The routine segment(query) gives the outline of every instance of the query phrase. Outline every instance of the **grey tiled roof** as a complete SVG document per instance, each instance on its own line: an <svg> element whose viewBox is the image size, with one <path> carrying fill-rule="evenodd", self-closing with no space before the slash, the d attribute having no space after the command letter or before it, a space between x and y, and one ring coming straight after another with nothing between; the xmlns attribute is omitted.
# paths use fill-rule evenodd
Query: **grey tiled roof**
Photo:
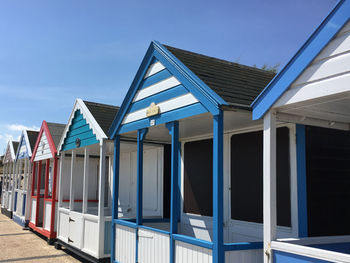
<svg viewBox="0 0 350 263"><path fill-rule="evenodd" d="M13 148L15 153L16 154L19 144L19 142L17 141L12 141Z"/></svg>
<svg viewBox="0 0 350 263"><path fill-rule="evenodd" d="M108 136L108 132L111 125L119 109L119 107L111 105L104 104L86 101L84 101L85 104L91 113L106 135Z"/></svg>
<svg viewBox="0 0 350 263"><path fill-rule="evenodd" d="M53 123L47 122L48 128L49 130L55 145L56 148L56 150L58 145L65 128L66 125L64 124Z"/></svg>
<svg viewBox="0 0 350 263"><path fill-rule="evenodd" d="M275 75L274 73L256 68L239 64L191 52L172 47L165 45L165 47L210 88L215 92L230 105L243 108L250 109L250 105Z"/></svg>
<svg viewBox="0 0 350 263"><path fill-rule="evenodd" d="M37 140L37 138L39 134L39 132L35 131L27 130L26 133L27 131L28 138L30 145L32 153L34 150L35 145Z"/></svg>

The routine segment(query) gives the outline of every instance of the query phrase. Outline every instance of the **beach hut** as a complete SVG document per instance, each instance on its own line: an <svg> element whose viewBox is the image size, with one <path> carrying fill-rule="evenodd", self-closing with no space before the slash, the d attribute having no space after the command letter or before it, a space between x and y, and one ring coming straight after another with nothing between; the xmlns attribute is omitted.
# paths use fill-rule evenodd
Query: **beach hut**
<svg viewBox="0 0 350 263"><path fill-rule="evenodd" d="M1 213L11 218L13 213L14 194L13 193L15 169L15 157L18 145L18 142L10 140L7 145L3 159L3 182L2 186L1 205Z"/></svg>
<svg viewBox="0 0 350 263"><path fill-rule="evenodd" d="M20 139L15 161L16 161L16 166L15 168L16 174L14 182L14 187L15 199L13 211L13 220L19 224L24 227L28 226L30 214L31 188L31 164L30 160L39 132L35 131L27 130L23 130Z"/></svg>
<svg viewBox="0 0 350 263"><path fill-rule="evenodd" d="M347 209L350 199L350 82L350 0L340 1L296 54L253 103L253 119L263 119L264 127L264 246L265 262L273 262L277 263L286 262L350 262L350 214ZM279 239L276 234L276 149L279 143L276 139L276 125L281 122L297 123L297 130L298 196L294 201L299 207L299 225L300 233L299 238Z"/></svg>
<svg viewBox="0 0 350 263"><path fill-rule="evenodd" d="M51 123L43 121L31 158L32 166L31 201L31 206L29 228L47 238L48 243L52 244L56 237L57 189L58 163L57 146L64 130L65 124Z"/></svg>
<svg viewBox="0 0 350 263"><path fill-rule="evenodd" d="M113 262L244 262L259 262L263 261L262 158L262 121L251 121L251 110L250 105L254 99L274 77L274 73L194 53L152 42L133 81L114 122L110 130L110 137L114 140L115 146L111 258ZM147 182L144 177L146 170L143 164L146 158L143 148L145 139L160 144L171 144L171 178L168 180L171 196L166 203L170 208L170 222L161 222L144 217L144 198L150 193L145 193L143 185ZM296 197L296 162L295 125L280 124L278 128L278 138L280 142L278 175L278 204L279 208L278 233L280 237L291 236L298 237L297 206L292 202ZM123 158L119 151L121 138L125 137L137 140L137 168L136 217L132 220L119 218L117 201L122 189L119 184L123 172Z"/></svg>
<svg viewBox="0 0 350 263"><path fill-rule="evenodd" d="M87 260L95 262L110 259L112 199L113 165L113 153L114 149L113 142L108 136L108 130L117 113L119 107L76 99L74 106L58 147L62 167L69 167L60 169L58 208L57 249L63 246ZM146 177L150 181L146 184L145 191L152 193L146 200L145 213L149 216L163 218L163 202L161 193L163 188L163 146L155 144L148 143L144 150L149 159L145 161L145 166L149 168ZM135 183L136 159L136 144L130 139L125 138L119 147L124 168L121 177L121 186L123 194L120 199L119 206L119 217L130 218L135 217L136 203L131 197L131 193L135 193L136 189ZM149 165L156 163L156 167ZM71 157L69 162L67 156Z"/></svg>

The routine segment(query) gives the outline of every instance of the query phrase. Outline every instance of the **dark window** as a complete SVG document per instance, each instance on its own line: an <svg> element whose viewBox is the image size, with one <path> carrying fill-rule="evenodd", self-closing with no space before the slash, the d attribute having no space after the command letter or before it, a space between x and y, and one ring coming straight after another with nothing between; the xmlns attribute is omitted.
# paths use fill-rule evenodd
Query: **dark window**
<svg viewBox="0 0 350 263"><path fill-rule="evenodd" d="M213 213L212 208L212 182L213 160L213 144L212 139L198 141L185 143L184 148L184 212L189 213L198 214L206 216L212 216Z"/></svg>
<svg viewBox="0 0 350 263"><path fill-rule="evenodd" d="M263 131L252 132L234 135L231 138L231 219L260 223L263 223ZM291 226L290 197L290 169L289 136L289 129L285 127L277 129L277 224L281 226Z"/></svg>
<svg viewBox="0 0 350 263"><path fill-rule="evenodd" d="M310 236L346 235L350 235L350 211L348 208L350 200L350 132L316 127L306 127L306 152L307 186L308 230Z"/></svg>

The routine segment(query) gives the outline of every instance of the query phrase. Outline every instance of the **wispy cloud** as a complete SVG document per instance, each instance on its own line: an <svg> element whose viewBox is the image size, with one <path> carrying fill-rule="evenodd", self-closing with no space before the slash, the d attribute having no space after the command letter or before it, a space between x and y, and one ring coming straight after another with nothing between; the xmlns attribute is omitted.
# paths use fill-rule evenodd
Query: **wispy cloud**
<svg viewBox="0 0 350 263"><path fill-rule="evenodd" d="M10 125L6 125L6 127L8 130L15 131L29 130L33 130L38 131L40 128L36 126L31 126L29 127L24 125L18 124L8 124Z"/></svg>

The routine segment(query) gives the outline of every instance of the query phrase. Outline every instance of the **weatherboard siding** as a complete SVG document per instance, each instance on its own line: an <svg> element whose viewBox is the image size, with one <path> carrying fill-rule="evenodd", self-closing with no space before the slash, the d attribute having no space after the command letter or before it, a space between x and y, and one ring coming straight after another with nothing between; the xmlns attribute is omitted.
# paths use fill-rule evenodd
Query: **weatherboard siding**
<svg viewBox="0 0 350 263"><path fill-rule="evenodd" d="M43 131L42 136L41 136L37 151L35 156L34 161L36 161L53 158L53 157L47 138L46 133L47 132ZM45 146L42 146L43 145Z"/></svg>
<svg viewBox="0 0 350 263"><path fill-rule="evenodd" d="M21 138L21 140L19 146L19 150L18 157L16 158L21 159L28 157L28 154L26 142L24 135Z"/></svg>
<svg viewBox="0 0 350 263"><path fill-rule="evenodd" d="M346 91L346 89L350 80L350 22L348 22L335 37L320 53L304 71L294 82L285 94L276 102L275 107L277 107L303 101L309 99L330 95L334 95ZM329 89L330 86L335 87L334 89Z"/></svg>
<svg viewBox="0 0 350 263"><path fill-rule="evenodd" d="M78 110L74 113L74 117L64 140L64 142L62 148L63 151L69 150L94 144L98 143L99 142L96 137L89 125L84 118L80 110ZM78 147L77 148L76 141L79 137L80 141L80 146Z"/></svg>
<svg viewBox="0 0 350 263"><path fill-rule="evenodd" d="M200 108L200 112L207 112L207 111L198 100L166 67L160 62L154 59L144 76L140 84L127 113L122 121L122 125L132 125L141 120L145 120L147 117L146 113L151 103L156 103L160 110L160 114L152 118L157 122L154 124L159 124L164 122L160 117L166 113L168 116L172 116L172 111L178 115L180 110L191 112L192 106L196 104L196 108ZM167 116L166 121L170 121Z"/></svg>

